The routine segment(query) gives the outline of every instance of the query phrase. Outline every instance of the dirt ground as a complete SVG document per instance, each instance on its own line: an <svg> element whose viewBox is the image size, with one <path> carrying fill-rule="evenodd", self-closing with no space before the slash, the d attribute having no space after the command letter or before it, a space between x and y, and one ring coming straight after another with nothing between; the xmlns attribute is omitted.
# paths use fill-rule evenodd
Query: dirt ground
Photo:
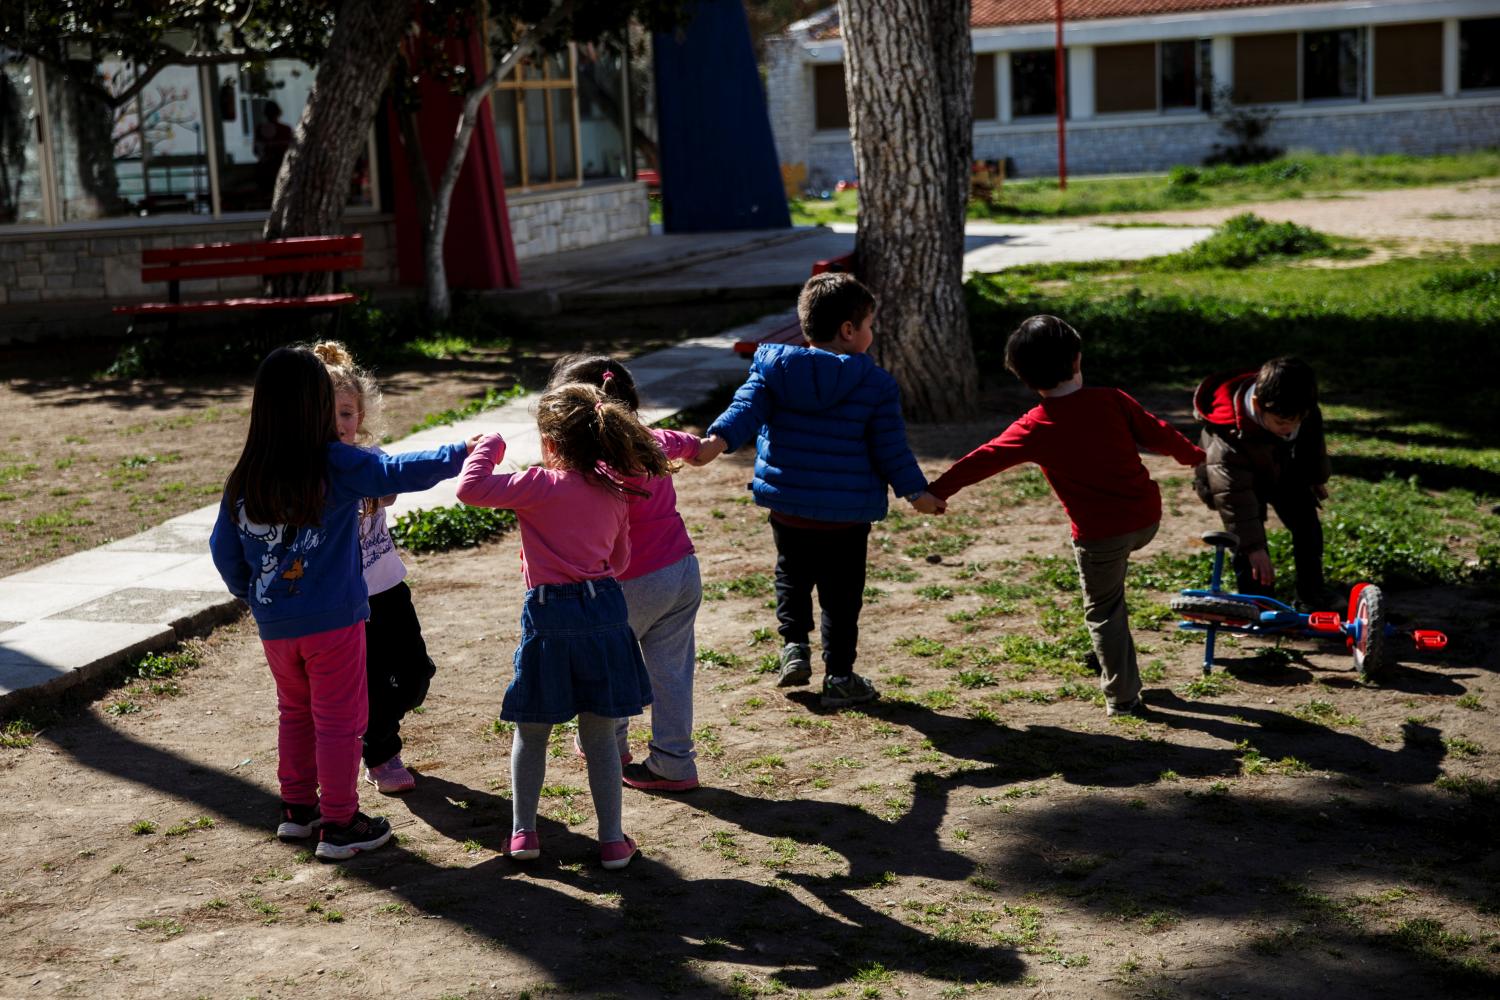
<svg viewBox="0 0 1500 1000"><path fill-rule="evenodd" d="M1408 250L1435 250L1457 245L1500 242L1500 181L1482 180L1454 186L1340 193L1322 198L1292 199L1252 204L1170 212L1121 214L1090 217L1093 222L1153 222L1177 225L1212 225L1249 210L1270 221L1292 221L1329 233L1364 240L1395 240Z"/></svg>
<svg viewBox="0 0 1500 1000"><path fill-rule="evenodd" d="M1078 624L1064 516L1034 474L1009 474L959 495L946 520L894 517L874 531L860 665L887 696L864 712L823 713L805 690L786 696L761 665L776 648L767 582L774 558L762 512L747 503L748 455L678 475L680 506L698 547L709 597L698 618L697 736L703 788L681 796L625 791L625 824L644 854L623 873L599 869L585 769L560 731L543 804L542 859L522 865L500 855L509 831L509 736L493 725L509 670L522 592L515 535L474 550L406 559L437 674L426 708L406 720L406 759L420 773L417 791L397 799L366 790L363 807L391 817L399 842L338 866L274 839L276 718L273 686L248 618L190 644L200 661L174 698L131 689L139 713L109 715L119 690L63 713L23 748L0 750L6 808L0 815L0 997L643 997L1480 997L1500 992L1500 875L1491 755L1500 745L1499 656L1464 624L1494 617L1475 595L1459 590L1399 594L1398 607L1456 636L1447 653L1411 660L1385 688L1361 686L1341 648L1298 642L1281 651L1247 640L1223 648L1217 687L1198 686L1202 645L1174 632L1159 594L1133 596L1151 716L1107 721L1089 676L1060 647ZM1170 460L1149 459L1169 509L1160 535L1136 561L1189 552L1211 520ZM1020 397L1000 395L983 424L915 429L912 442L931 473L1018 413ZM118 419L169 421L210 404L196 400ZM1145 400L1183 424L1182 400Z"/></svg>

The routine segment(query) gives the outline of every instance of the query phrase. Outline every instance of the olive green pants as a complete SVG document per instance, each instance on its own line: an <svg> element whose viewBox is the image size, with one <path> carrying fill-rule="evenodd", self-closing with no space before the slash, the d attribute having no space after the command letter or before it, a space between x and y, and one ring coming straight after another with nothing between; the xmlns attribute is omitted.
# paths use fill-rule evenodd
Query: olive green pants
<svg viewBox="0 0 1500 1000"><path fill-rule="evenodd" d="M1125 596L1125 580L1131 553L1144 547L1153 539L1159 529L1159 522L1127 534L1096 540L1073 542L1084 597L1085 619L1093 649L1101 667L1101 683L1108 705L1122 708L1133 704L1140 695L1141 683L1135 648L1130 631Z"/></svg>

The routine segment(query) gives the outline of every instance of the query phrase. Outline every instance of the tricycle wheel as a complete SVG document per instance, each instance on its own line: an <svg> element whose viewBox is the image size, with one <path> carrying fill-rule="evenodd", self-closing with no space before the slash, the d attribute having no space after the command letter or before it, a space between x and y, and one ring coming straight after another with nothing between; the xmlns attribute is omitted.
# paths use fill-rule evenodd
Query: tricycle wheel
<svg viewBox="0 0 1500 1000"><path fill-rule="evenodd" d="M1171 599L1170 605L1173 611L1189 620L1229 625L1257 623L1260 616L1260 608L1252 602L1225 597L1214 597L1181 595Z"/></svg>
<svg viewBox="0 0 1500 1000"><path fill-rule="evenodd" d="M1357 637L1351 647L1355 664L1365 679L1376 683L1390 674L1393 664L1386 629L1386 613L1382 592L1378 586L1368 585L1361 588L1356 601L1353 619L1357 627Z"/></svg>

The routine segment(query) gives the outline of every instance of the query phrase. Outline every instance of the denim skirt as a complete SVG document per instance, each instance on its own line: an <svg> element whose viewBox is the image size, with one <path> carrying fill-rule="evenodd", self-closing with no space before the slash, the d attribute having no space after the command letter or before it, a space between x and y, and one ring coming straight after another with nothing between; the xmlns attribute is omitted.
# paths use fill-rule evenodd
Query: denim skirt
<svg viewBox="0 0 1500 1000"><path fill-rule="evenodd" d="M604 578L576 583L539 585L526 593L521 616L521 640L514 657L515 676L505 693L499 718L507 721L533 723L564 723L583 711L611 719L638 715L653 698L640 647L629 625L627 608L622 589L614 578Z"/></svg>

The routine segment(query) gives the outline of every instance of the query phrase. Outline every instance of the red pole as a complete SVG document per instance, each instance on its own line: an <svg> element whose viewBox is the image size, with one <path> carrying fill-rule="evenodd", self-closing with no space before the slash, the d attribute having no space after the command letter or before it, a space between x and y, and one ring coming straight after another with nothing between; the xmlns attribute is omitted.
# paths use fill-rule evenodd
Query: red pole
<svg viewBox="0 0 1500 1000"><path fill-rule="evenodd" d="M1063 43L1063 23L1062 0L1054 0L1056 35L1055 49L1056 57L1055 73L1056 81L1056 90L1059 190L1067 190L1066 138L1066 61Z"/></svg>

